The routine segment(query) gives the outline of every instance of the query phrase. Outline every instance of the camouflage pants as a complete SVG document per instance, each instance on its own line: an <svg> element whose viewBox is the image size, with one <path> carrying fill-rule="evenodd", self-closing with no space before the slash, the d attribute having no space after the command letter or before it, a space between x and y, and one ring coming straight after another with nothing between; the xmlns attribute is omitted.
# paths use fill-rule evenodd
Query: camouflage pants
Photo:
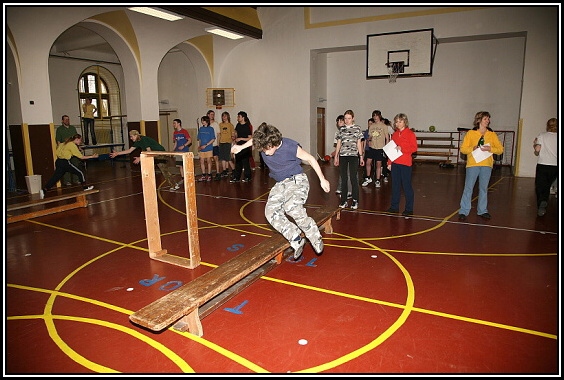
<svg viewBox="0 0 564 380"><path fill-rule="evenodd" d="M303 231L306 237L311 241L316 241L322 238L314 219L308 216L304 205L308 197L309 187L309 182L306 174L302 173L276 183L270 191L268 199L265 208L265 214L266 218L271 225L289 241L293 240ZM288 219L287 215L291 217L295 222L295 224Z"/></svg>

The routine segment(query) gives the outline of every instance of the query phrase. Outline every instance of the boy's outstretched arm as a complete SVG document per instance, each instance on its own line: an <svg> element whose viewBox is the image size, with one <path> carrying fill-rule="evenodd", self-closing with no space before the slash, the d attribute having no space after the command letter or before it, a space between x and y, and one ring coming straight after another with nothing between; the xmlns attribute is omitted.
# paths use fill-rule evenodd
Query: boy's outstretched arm
<svg viewBox="0 0 564 380"><path fill-rule="evenodd" d="M240 152L242 150L251 146L252 146L253 140L252 138L248 140L243 144L241 145L233 145L231 148L231 153L236 154Z"/></svg>
<svg viewBox="0 0 564 380"><path fill-rule="evenodd" d="M297 157L306 162L314 169L320 180L320 184L323 190L327 193L330 191L330 185L329 181L325 178L317 161L313 156L304 150L298 145L297 153Z"/></svg>

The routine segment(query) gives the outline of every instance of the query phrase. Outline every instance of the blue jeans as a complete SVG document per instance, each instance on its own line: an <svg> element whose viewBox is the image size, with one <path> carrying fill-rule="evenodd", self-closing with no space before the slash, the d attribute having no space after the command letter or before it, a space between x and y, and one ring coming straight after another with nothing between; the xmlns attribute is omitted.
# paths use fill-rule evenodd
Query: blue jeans
<svg viewBox="0 0 564 380"><path fill-rule="evenodd" d="M475 166L473 167L466 167L466 174L464 189L460 203L460 208L459 213L465 215L469 214L471 207L471 203L474 186L478 179L479 186L477 210L477 214L481 215L488 212L487 205L487 194L489 182L492 171L492 167L486 166Z"/></svg>

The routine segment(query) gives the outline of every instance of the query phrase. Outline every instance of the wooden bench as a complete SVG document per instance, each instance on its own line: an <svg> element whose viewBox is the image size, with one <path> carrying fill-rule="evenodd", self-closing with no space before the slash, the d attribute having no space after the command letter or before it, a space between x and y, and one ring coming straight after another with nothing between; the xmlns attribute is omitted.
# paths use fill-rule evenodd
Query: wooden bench
<svg viewBox="0 0 564 380"><path fill-rule="evenodd" d="M456 154L455 152L447 151L419 151L419 150L415 153L417 153L417 156L430 156L443 157L447 157L456 156Z"/></svg>
<svg viewBox="0 0 564 380"><path fill-rule="evenodd" d="M13 204L7 206L7 212L9 213L13 211L38 206L49 204L54 202L58 202L74 198L76 202L64 204L49 208L29 212L24 214L16 215L9 215L7 219L7 223L11 223L38 217L81 207L87 207L88 203L86 196L91 194L98 193L99 189L93 189L91 190L74 192L35 200Z"/></svg>
<svg viewBox="0 0 564 380"><path fill-rule="evenodd" d="M289 243L281 234L277 233L271 237L191 281L130 315L129 319L134 323L154 331L161 331L176 322L174 328L181 331L189 331L193 334L203 336L201 319L217 308L263 274L265 266L273 267L282 262L284 251L290 247ZM324 207L315 210L311 216L322 230L329 234L333 232L331 218L335 215L340 219L340 208L330 208ZM226 298L221 296L227 292Z"/></svg>

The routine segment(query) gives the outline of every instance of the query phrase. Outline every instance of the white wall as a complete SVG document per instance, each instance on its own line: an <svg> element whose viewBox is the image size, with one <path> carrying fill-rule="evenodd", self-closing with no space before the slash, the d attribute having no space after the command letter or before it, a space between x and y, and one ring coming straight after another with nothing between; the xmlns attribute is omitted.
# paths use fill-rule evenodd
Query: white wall
<svg viewBox="0 0 564 380"><path fill-rule="evenodd" d="M389 83L388 79L366 79L366 51L338 52L327 54L328 70L327 74L328 102L327 110L328 118L332 120L347 109L352 109L355 113L355 122L365 128L373 110L379 109L385 117L391 120L397 113L405 113L410 121L410 127L419 130L428 130L429 125L434 125L437 131L456 131L458 127L471 128L476 112L484 110L492 114L491 127L497 130L506 130L517 131L519 117L524 48L524 38L505 38L492 40L439 44L431 77L398 77L395 83ZM331 148L334 140L329 135L325 138L327 150ZM327 129L333 129L332 123Z"/></svg>
<svg viewBox="0 0 564 380"><path fill-rule="evenodd" d="M559 115L559 7L489 7L449 13L427 13L403 18L401 7L362 7L361 13L357 7L266 7L257 8L264 33L261 40L248 39L239 44L226 43L214 37L213 77L198 64L193 75L180 78L172 85L181 87L193 85L194 75L198 86L231 87L235 89L236 107L225 109L235 114L240 110L247 111L254 126L265 120L278 126L286 136L293 137L314 154L316 147L316 106L327 107L327 146L334 133L334 116L347 108L356 110L358 124L364 125L372 110L379 107L387 117L401 111L407 113L414 126L423 128L432 123L444 131L471 124L473 114L482 108L492 112L494 128L514 127L519 119L522 123L516 175L533 177L536 159L531 152L530 145L535 136L543 130L547 119ZM481 36L504 34L526 34L525 57L521 60L523 46L515 39L452 43L438 46L433 78L400 78L392 85L383 80L366 80L365 49L367 34L433 28L439 40L466 40ZM156 82L158 66L168 49L198 34L201 25L190 21L147 30L146 21L156 25L156 21L143 19L143 30L134 30L140 51L142 73L137 73L136 62L124 63L125 89L131 72L143 80L128 89L139 94L122 94L126 97L140 98L141 110L123 110L144 120L158 120L158 99L154 92L171 93ZM60 7L56 12L66 12L54 25L48 16L43 24L37 17L33 29L19 21L27 19L25 6L8 13L8 22L18 53L25 73L33 72L29 66L37 66L40 74L46 60L40 59L41 54L46 56L56 36L72 25L97 11L108 12L112 7ZM44 100L59 94L43 95L51 89L36 88L57 80L51 72L47 81L39 75L25 78L21 90L21 117L14 113L8 120L23 118L22 123L45 123L43 101L32 107L22 99L37 93ZM191 114L192 103L201 104L204 94L181 94L179 99L170 99L178 104L179 113ZM327 53L326 83L322 83L324 66L312 60L315 52ZM71 101L56 100L52 111L56 122L60 119L58 107L67 108ZM523 68L522 94L518 103L520 83L514 79ZM44 38L37 39L34 30L48 30ZM502 49L512 58L491 55ZM141 25L140 15L132 18L132 26ZM371 101L381 91L385 93L384 100ZM441 7L416 7L426 12ZM465 76L454 69L463 64ZM318 97L326 97L328 102L319 104Z"/></svg>
<svg viewBox="0 0 564 380"><path fill-rule="evenodd" d="M52 99L53 121L56 127L61 124L61 116L65 114L69 115L70 123L75 126L80 132L81 118L81 112L78 105L78 80L85 69L90 66L98 64L112 73L118 82L120 88L123 92L124 87L123 72L121 65L109 64L104 64L94 61L76 60L53 57L49 59L49 77Z"/></svg>
<svg viewBox="0 0 564 380"><path fill-rule="evenodd" d="M523 129L518 137L522 140L523 158L516 166L518 176L534 176L536 158L528 156L530 143L543 128L546 120L558 114L558 73L557 66L558 7L489 7L470 11L406 17L386 18L369 21L370 11L379 12L382 7L364 7L363 18L347 20L346 8L323 7L323 13L316 13L317 7L311 8L312 18L320 22L336 19L343 21L327 26L305 28L304 8L296 7L259 7L259 14L263 28L263 40L244 43L236 47L221 65L221 86L236 88L241 108L247 111L253 122L267 120L314 152L316 148L315 109L319 95L310 93L310 88L324 88L309 85L318 75L313 70L320 65L310 63L311 51L352 51L330 54L327 72L327 123L326 146L330 146L334 129L333 116L349 108L357 111L357 120L363 125L373 109L380 108L385 114L393 117L398 112L406 112L415 126L428 127L431 123L443 130L452 130L459 126L469 126L475 113L483 108L492 114L492 127L516 129L520 118L523 122ZM513 38L452 43L438 46L433 78L399 79L393 86L382 80L365 80L365 51L357 50L365 44L367 34L433 28L439 40L468 40L502 34L526 34L526 52L523 60L523 38ZM377 97L380 91L386 92L384 100L377 104L367 101L371 97ZM521 69L523 73L523 94L521 94ZM496 54L501 49L505 54Z"/></svg>

